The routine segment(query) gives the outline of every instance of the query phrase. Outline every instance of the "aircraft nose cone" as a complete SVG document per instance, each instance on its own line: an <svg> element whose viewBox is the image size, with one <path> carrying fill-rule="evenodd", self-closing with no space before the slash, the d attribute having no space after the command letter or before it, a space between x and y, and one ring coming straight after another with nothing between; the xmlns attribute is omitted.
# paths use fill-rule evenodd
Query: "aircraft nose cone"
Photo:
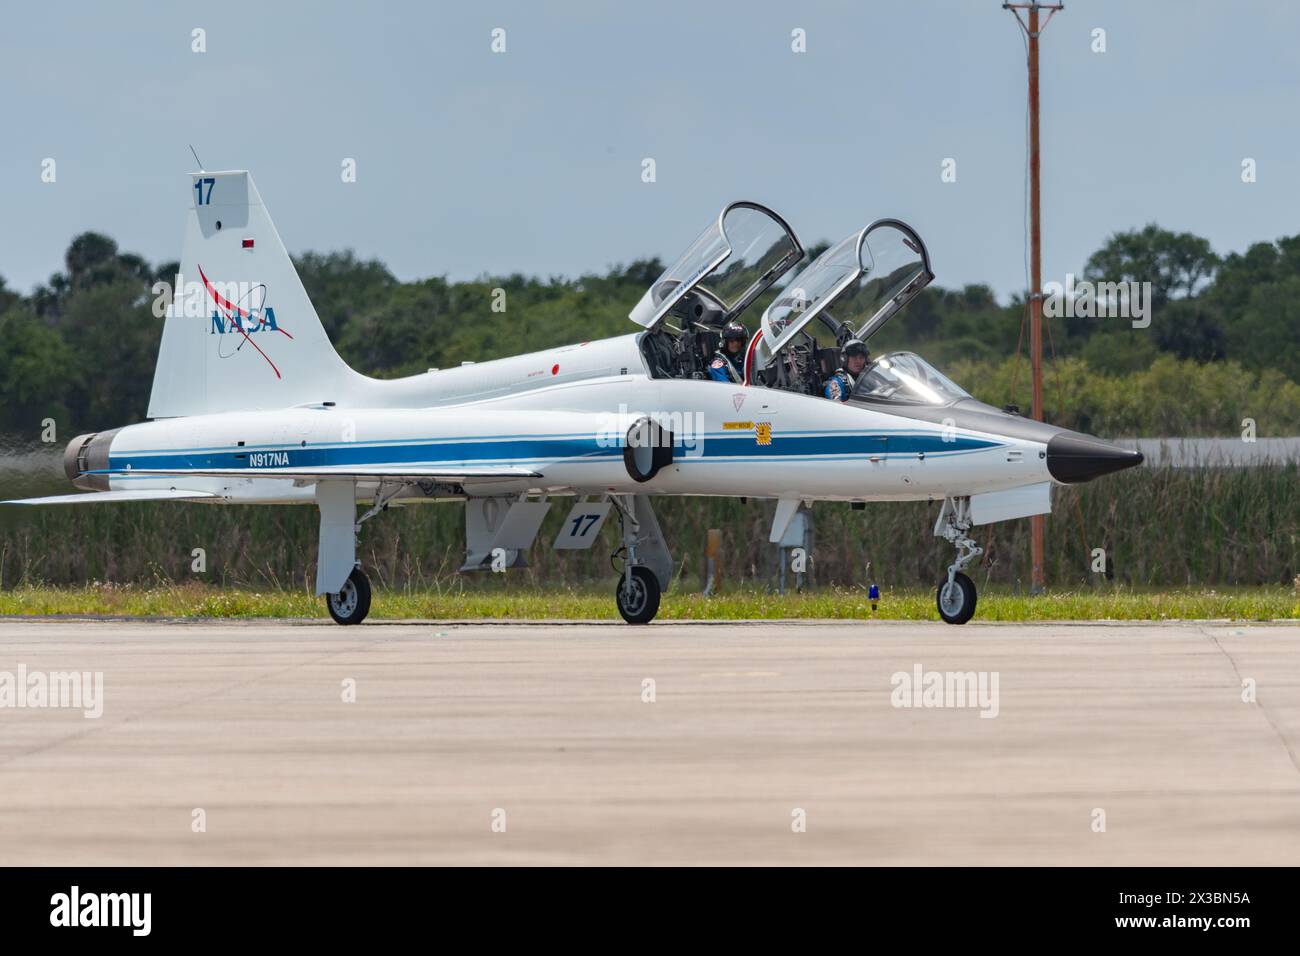
<svg viewBox="0 0 1300 956"><path fill-rule="evenodd" d="M1085 482L1104 475L1141 464L1144 459L1140 452L1120 447L1093 437L1071 432L1063 432L1052 437L1047 444L1046 460L1049 472L1056 480L1065 483Z"/></svg>

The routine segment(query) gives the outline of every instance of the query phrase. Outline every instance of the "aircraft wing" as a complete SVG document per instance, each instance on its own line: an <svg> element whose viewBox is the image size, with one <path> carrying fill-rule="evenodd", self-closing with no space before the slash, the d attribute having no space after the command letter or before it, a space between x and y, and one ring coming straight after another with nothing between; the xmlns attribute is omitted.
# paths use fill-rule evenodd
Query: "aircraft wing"
<svg viewBox="0 0 1300 956"><path fill-rule="evenodd" d="M2 501L0 504L35 505L54 504L80 504L94 502L149 501L158 500L191 500L218 497L211 492L176 489L135 489L110 491L79 493Z"/></svg>
<svg viewBox="0 0 1300 956"><path fill-rule="evenodd" d="M335 479L368 481L379 480L433 480L458 483L475 480L504 480L542 477L541 473L525 468L511 466L464 468L443 466L401 465L396 464L384 466L323 466L258 468L164 469L133 468L128 471L99 472L100 474L169 477L254 478L273 478L304 481Z"/></svg>

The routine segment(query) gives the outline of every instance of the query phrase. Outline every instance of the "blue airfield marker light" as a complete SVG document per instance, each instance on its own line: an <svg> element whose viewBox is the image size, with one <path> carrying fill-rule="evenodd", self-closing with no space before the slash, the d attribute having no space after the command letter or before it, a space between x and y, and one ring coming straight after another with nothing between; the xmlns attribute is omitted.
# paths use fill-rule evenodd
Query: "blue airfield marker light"
<svg viewBox="0 0 1300 956"><path fill-rule="evenodd" d="M868 597L871 602L871 607L873 612L877 610L878 603L880 599L880 591L878 587L874 582L869 587Z"/></svg>

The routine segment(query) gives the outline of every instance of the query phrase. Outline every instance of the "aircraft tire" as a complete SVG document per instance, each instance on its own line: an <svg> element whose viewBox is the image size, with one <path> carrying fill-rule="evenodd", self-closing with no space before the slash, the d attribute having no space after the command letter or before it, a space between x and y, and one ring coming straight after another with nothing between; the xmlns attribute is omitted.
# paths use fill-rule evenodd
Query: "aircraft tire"
<svg viewBox="0 0 1300 956"><path fill-rule="evenodd" d="M625 591L626 580L621 577L616 587L615 595L619 612L626 622L632 624L647 624L656 616L660 604L661 590L657 577L648 569L642 566L634 566L632 572L630 594Z"/></svg>
<svg viewBox="0 0 1300 956"><path fill-rule="evenodd" d="M369 613L371 602L371 588L367 577L360 568L354 568L338 593L325 595L327 608L332 619L340 625L352 625L361 623Z"/></svg>
<svg viewBox="0 0 1300 956"><path fill-rule="evenodd" d="M977 598L976 588L972 580L963 573L955 573L951 591L946 577L940 581L936 594L936 602L941 619L948 624L960 625L968 622L973 616L976 608Z"/></svg>

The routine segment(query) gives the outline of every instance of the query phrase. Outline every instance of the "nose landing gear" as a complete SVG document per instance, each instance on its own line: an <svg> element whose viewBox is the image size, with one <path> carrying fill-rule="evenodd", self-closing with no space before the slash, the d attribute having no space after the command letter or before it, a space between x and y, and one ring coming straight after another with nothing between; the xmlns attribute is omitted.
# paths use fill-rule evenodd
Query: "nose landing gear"
<svg viewBox="0 0 1300 956"><path fill-rule="evenodd" d="M957 548L957 558L948 568L947 577L940 582L936 594L937 607L941 618L947 623L956 625L963 624L971 619L976 609L977 595L974 583L962 570L984 552L968 534L972 525L968 498L946 498L933 533L952 543Z"/></svg>

